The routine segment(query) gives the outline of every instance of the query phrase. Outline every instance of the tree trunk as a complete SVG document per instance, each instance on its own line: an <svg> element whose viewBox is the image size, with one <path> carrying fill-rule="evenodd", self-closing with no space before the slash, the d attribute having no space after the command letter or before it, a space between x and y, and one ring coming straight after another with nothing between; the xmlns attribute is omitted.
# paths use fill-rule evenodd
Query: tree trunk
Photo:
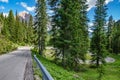
<svg viewBox="0 0 120 80"><path fill-rule="evenodd" d="M96 67L99 67L99 56L97 56L96 63Z"/></svg>
<svg viewBox="0 0 120 80"><path fill-rule="evenodd" d="M63 53L62 64L64 68L65 66L65 55L64 48L63 46L62 55Z"/></svg>

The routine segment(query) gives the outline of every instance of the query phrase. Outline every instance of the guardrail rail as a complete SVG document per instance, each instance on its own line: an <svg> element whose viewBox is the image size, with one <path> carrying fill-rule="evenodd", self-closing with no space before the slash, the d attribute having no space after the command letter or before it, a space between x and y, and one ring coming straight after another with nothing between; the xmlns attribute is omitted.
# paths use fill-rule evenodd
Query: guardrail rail
<svg viewBox="0 0 120 80"><path fill-rule="evenodd" d="M54 80L50 74L47 70L39 60L35 54L34 57L34 58L36 62L39 67L41 72L42 72L42 80Z"/></svg>

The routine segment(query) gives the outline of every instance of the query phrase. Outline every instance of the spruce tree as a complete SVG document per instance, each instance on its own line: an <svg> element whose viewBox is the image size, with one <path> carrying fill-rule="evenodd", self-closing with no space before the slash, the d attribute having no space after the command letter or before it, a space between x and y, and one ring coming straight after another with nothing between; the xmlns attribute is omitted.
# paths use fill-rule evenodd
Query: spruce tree
<svg viewBox="0 0 120 80"><path fill-rule="evenodd" d="M0 35L2 30L3 25L3 21L0 15Z"/></svg>
<svg viewBox="0 0 120 80"><path fill-rule="evenodd" d="M84 0L80 0L80 10L81 8L80 13L80 26L82 31L81 35L82 34L81 36L83 37L80 39L81 43L80 47L81 51L79 52L81 52L81 56L84 56L82 57L80 58L84 60L85 58L84 57L87 52L88 52L89 46L89 41L88 37L89 39L88 34L88 27L87 22L89 21L87 17L87 11L88 5L85 3L88 1ZM84 53L84 54L83 55L83 53Z"/></svg>
<svg viewBox="0 0 120 80"><path fill-rule="evenodd" d="M62 1L55 0L51 0L50 2L52 10L54 10L54 14L56 14L52 16L52 23L53 23L52 27L53 37L52 39L54 43L54 47L56 47L58 51L56 54L57 56L62 55L62 62L64 67L66 66L78 68L78 65L79 59L85 60L84 56L86 52L87 54L88 46L88 39L87 24L87 20L86 13L87 6L85 2L86 1L80 0L76 1L72 0L60 0Z"/></svg>
<svg viewBox="0 0 120 80"><path fill-rule="evenodd" d="M14 15L12 10L9 11L8 20L8 25L9 35L10 33L9 39L14 42L15 42L15 31L16 33L15 28L15 22Z"/></svg>
<svg viewBox="0 0 120 80"><path fill-rule="evenodd" d="M24 41L24 36L27 34L25 33L26 29L24 28L24 24L21 23L23 22L21 22L19 17L17 13L17 10L16 12L16 16L15 20L16 18L15 23L15 32L16 30L15 34L16 38L14 39L16 39L16 43L18 43L18 44L26 41Z"/></svg>
<svg viewBox="0 0 120 80"><path fill-rule="evenodd" d="M32 43L33 39L33 35L34 37L33 32L33 18L31 14L28 22L27 33L27 37L28 43Z"/></svg>
<svg viewBox="0 0 120 80"><path fill-rule="evenodd" d="M16 32L15 31L14 37L15 35L14 41L15 39L15 42L21 45L24 45L26 43L27 44L28 43L27 38L28 33L27 35L28 30L27 27L27 23L25 23L26 21L22 19L22 21L21 21L19 16L18 15L16 10L15 24L15 28L14 28Z"/></svg>
<svg viewBox="0 0 120 80"><path fill-rule="evenodd" d="M23 42L28 43L27 35L28 29L27 31L28 26L28 22L27 21L23 19L21 23L20 22L21 34L22 38L21 39Z"/></svg>
<svg viewBox="0 0 120 80"><path fill-rule="evenodd" d="M51 32L52 34L51 43L53 46L55 48L59 48L57 49L56 49L55 54L55 61L57 61L57 58L61 53L62 55L61 51L62 51L60 48L60 42L59 41L60 39L59 34L60 36L59 32L60 32L59 28L60 24L59 26L60 20L59 10L58 12L60 4L59 0L47 0L49 1L50 9L55 12L53 14L55 15L50 16L51 22L51 28L52 26ZM62 60L63 62L63 57ZM59 49L59 50L58 51L58 49Z"/></svg>
<svg viewBox="0 0 120 80"><path fill-rule="evenodd" d="M45 49L46 43L47 29L47 20L46 7L46 0L38 0L36 6L36 11L35 22L35 26L34 24L35 28L35 29L38 35L38 42L39 50L39 54L43 54L43 53Z"/></svg>
<svg viewBox="0 0 120 80"><path fill-rule="evenodd" d="M4 20L4 18L3 11L0 15L1 19Z"/></svg>
<svg viewBox="0 0 120 80"><path fill-rule="evenodd" d="M94 20L95 18L94 23L93 29L94 29L91 42L91 50L94 55L93 60L96 61L96 66L99 67L100 65L100 61L102 63L106 62L104 60L106 52L106 41L105 30L104 26L106 25L106 18L107 14L106 11L107 9L105 5L105 0L97 0L96 6Z"/></svg>
<svg viewBox="0 0 120 80"><path fill-rule="evenodd" d="M108 51L112 53L113 52L112 48L112 44L113 40L112 42L113 36L113 32L114 28L113 30L114 25L114 21L112 16L110 16L109 19L108 26L107 37L108 41L107 39L107 45Z"/></svg>
<svg viewBox="0 0 120 80"><path fill-rule="evenodd" d="M0 35L3 27L4 22L4 18L3 13L0 13Z"/></svg>
<svg viewBox="0 0 120 80"><path fill-rule="evenodd" d="M28 21L23 20L25 19L20 20L20 18L18 14L17 15L17 11L16 10L16 15L14 16L13 12L11 9L7 18L6 16L4 17L2 12L0 15L0 30L2 34L3 35L7 38L15 43L17 43L21 45L25 45L23 44L27 43L25 44L33 42L31 41L32 39L33 34L33 30L32 23L33 25L33 20L32 16L30 16L30 20ZM28 29L28 24L30 26ZM28 37L30 38L27 38Z"/></svg>
<svg viewBox="0 0 120 80"><path fill-rule="evenodd" d="M15 23L15 27L16 35L15 33L16 39L16 43L19 43L21 41L19 40L21 33L19 32L20 30L20 21L16 10L16 18Z"/></svg>
<svg viewBox="0 0 120 80"><path fill-rule="evenodd" d="M10 34L9 31L8 24L8 20L6 16L4 19L3 29L2 27L2 33L5 37L9 39Z"/></svg>
<svg viewBox="0 0 120 80"><path fill-rule="evenodd" d="M113 49L113 53L118 54L120 53L120 20L116 21L118 22L115 22L113 30L113 34L112 45L113 46L112 49Z"/></svg>

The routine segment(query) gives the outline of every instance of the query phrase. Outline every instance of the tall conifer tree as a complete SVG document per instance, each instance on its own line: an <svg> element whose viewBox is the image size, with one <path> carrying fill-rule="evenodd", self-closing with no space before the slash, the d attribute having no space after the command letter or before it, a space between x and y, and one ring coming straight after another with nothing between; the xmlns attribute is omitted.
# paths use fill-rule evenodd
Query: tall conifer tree
<svg viewBox="0 0 120 80"><path fill-rule="evenodd" d="M118 21L114 23L113 34L112 45L113 53L119 54L120 52L120 20L118 20Z"/></svg>
<svg viewBox="0 0 120 80"><path fill-rule="evenodd" d="M18 39L21 37L21 33L19 32L20 30L20 21L16 10L16 16L15 27L16 35L15 33L16 37L16 41L17 43L21 40Z"/></svg>
<svg viewBox="0 0 120 80"><path fill-rule="evenodd" d="M2 29L4 21L1 16L1 13L0 16L0 35L2 30Z"/></svg>
<svg viewBox="0 0 120 80"><path fill-rule="evenodd" d="M37 0L36 9L35 23L35 28L38 35L38 42L39 46L38 44L39 48L39 54L42 54L44 52L46 43L47 29L47 20L46 7L46 0Z"/></svg>
<svg viewBox="0 0 120 80"><path fill-rule="evenodd" d="M95 18L94 22L94 26L93 27L94 31L92 37L91 46L91 50L94 55L94 59L92 59L96 61L96 66L99 67L101 61L101 63L104 63L104 61L106 50L106 39L105 32L105 28L104 28L106 24L106 18L107 14L106 11L107 9L105 5L105 0L97 0L97 2L96 6L94 20Z"/></svg>
<svg viewBox="0 0 120 80"><path fill-rule="evenodd" d="M113 40L112 42L113 38L113 32L114 28L113 30L114 25L114 21L112 16L110 16L109 19L108 26L107 37L108 41L107 39L107 45L108 51L112 53L113 51L112 49L113 45L112 47Z"/></svg>
<svg viewBox="0 0 120 80"><path fill-rule="evenodd" d="M28 22L27 33L27 37L28 43L32 43L33 39L33 18L31 14Z"/></svg>
<svg viewBox="0 0 120 80"><path fill-rule="evenodd" d="M9 35L10 33L9 39L14 42L16 41L14 40L15 38L15 31L16 33L15 28L15 22L14 15L12 10L9 11L8 20L8 25Z"/></svg>
<svg viewBox="0 0 120 80"><path fill-rule="evenodd" d="M72 0L50 0L51 7L54 12L55 15L52 16L53 28L52 26L53 35L53 39L52 37L54 44L54 48L55 46L58 50L58 53L56 53L57 57L60 53L62 56L62 60L63 66L79 67L78 66L78 60L80 59L84 60L85 59L84 56L86 52L87 54L88 47L87 42L88 42L87 38L88 40L87 24L87 20L86 13L87 6L85 2L86 1L80 0L76 0L78 1Z"/></svg>

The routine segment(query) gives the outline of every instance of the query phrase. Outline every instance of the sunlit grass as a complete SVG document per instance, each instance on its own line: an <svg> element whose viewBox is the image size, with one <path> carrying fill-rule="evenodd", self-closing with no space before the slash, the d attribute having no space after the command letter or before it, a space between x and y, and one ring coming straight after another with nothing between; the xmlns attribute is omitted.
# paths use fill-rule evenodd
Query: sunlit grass
<svg viewBox="0 0 120 80"><path fill-rule="evenodd" d="M61 66L54 63L53 60L52 55L54 54L48 54L52 52L51 50L47 50L48 53L46 53L46 57L45 58L41 56L37 55L37 56L39 59L47 69L53 77L55 80L98 80L99 74L97 71L97 68L90 68L89 65L82 65L80 68L85 70L82 70L79 72L70 71L69 69L69 71L64 68ZM105 69L104 74L102 77L102 80L119 80L120 76L119 78L120 70L120 55L112 55L110 54L109 56L114 58L115 60L115 62L113 63L106 63L106 65L104 65L104 71ZM88 55L87 54L87 59L91 59L92 58Z"/></svg>

